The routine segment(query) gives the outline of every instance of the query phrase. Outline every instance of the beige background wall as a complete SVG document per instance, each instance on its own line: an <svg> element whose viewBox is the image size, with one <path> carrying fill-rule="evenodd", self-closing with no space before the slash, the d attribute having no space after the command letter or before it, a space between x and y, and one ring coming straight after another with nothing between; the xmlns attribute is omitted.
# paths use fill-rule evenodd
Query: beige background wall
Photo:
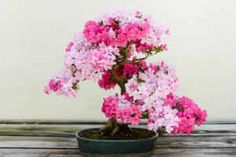
<svg viewBox="0 0 236 157"><path fill-rule="evenodd" d="M49 76L58 70L63 66L63 50L68 41L72 39L75 32L82 30L85 21L110 10L119 8L132 9L137 9L149 13L164 24L170 27L172 34L168 41L169 47L169 51L152 59L157 60L161 58L176 66L177 73L181 81L181 86L179 90L180 95L186 94L191 97L203 107L207 109L209 114L209 120L236 119L236 106L235 102L236 94L236 0L115 0L14 0L0 0L0 119L71 119L75 120L100 119L104 118L100 110L102 100L102 96L110 94L110 92L105 92L97 87L96 83L91 82L83 83L79 95L76 99L67 99L63 97L45 95L42 90Z"/></svg>

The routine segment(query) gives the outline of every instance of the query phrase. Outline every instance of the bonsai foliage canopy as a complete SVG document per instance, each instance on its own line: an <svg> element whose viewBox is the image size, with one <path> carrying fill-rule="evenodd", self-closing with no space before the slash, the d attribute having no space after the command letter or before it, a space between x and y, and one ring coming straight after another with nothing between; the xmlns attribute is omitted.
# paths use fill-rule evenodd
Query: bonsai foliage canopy
<svg viewBox="0 0 236 157"><path fill-rule="evenodd" d="M185 96L180 97L175 94L178 87L178 80L174 68L169 66L162 61L155 63L148 62L147 59L151 56L167 50L167 46L164 40L170 33L169 29L157 22L149 16L137 11L115 11L101 16L96 19L87 21L82 32L77 33L72 41L65 47L64 69L51 78L43 90L48 94L54 92L55 94L75 97L79 89L79 83L88 80L95 80L102 89L109 90L118 86L122 92L104 98L101 110L108 119L112 122L118 122L126 125L130 124L134 125L138 125L142 120L147 122L147 126L150 130L157 131L163 131L172 134L177 134L185 133L189 134L195 129L195 125L200 125L206 120L207 112L199 107L193 100Z"/></svg>

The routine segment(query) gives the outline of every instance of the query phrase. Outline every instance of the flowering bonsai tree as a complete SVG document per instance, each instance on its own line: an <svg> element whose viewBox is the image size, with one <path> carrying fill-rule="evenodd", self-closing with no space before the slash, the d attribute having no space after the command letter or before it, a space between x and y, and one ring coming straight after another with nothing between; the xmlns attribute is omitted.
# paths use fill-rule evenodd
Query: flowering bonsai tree
<svg viewBox="0 0 236 157"><path fill-rule="evenodd" d="M74 40L69 43L65 50L64 69L58 73L55 77L51 78L48 84L43 90L48 94L54 91L56 94L75 97L79 88L78 84L86 80L93 80L97 81L99 86L107 90L115 88L116 86L120 88L121 92L105 98L102 105L102 111L107 118L108 122L105 127L99 130L99 135L113 137L121 134L129 134L130 130L129 125L138 125L141 121L146 121L147 127L151 130L161 133L180 134L185 133L190 134L194 129L195 125L200 125L206 120L207 112L199 107L195 102L186 96L180 97L175 95L178 85L178 79L173 68L167 65L162 61L155 63L150 63L145 60L151 56L167 50L167 46L163 41L169 34L169 30L165 27L156 22L150 17L137 11L135 12L114 12L103 16L95 20L89 20L85 25L83 32L76 34Z"/></svg>

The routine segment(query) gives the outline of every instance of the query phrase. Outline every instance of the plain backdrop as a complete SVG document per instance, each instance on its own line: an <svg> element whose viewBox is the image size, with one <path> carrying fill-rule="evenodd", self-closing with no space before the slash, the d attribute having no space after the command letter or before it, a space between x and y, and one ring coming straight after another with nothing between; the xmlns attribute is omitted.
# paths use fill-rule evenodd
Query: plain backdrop
<svg viewBox="0 0 236 157"><path fill-rule="evenodd" d="M104 91L98 87L96 82L85 82L81 84L81 89L77 98L73 99L53 95L49 97L43 93L43 87L47 82L49 77L63 67L64 49L68 42L73 38L75 33L82 30L85 22L96 17L100 14L108 12L115 9L138 10L150 14L157 20L171 29L171 35L167 41L169 49L168 52L158 55L151 59L153 61L162 59L176 67L177 74L180 80L179 95L186 95L192 97L199 105L208 110L208 120L236 120L236 106L235 102L236 96L236 0L83 0L0 0L0 115L0 120L11 119L40 119L63 120L103 120L104 117L101 111L101 104L104 96L114 93L116 91Z"/></svg>

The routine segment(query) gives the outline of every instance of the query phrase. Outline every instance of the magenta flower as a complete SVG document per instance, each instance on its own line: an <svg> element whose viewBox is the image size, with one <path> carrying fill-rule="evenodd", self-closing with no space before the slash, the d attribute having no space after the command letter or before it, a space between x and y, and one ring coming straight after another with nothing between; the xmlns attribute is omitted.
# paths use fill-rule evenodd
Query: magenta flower
<svg viewBox="0 0 236 157"><path fill-rule="evenodd" d="M179 121L178 125L179 126L174 129L173 133L181 133L179 134L185 133L190 134L195 128L195 124L199 126L200 125L206 120L207 114L206 110L201 109L197 104L193 102L193 100L185 96L180 98L181 97L173 96L171 93L169 96L168 94L166 101L165 99L165 104L169 105L174 109L178 110L177 115L179 117Z"/></svg>

